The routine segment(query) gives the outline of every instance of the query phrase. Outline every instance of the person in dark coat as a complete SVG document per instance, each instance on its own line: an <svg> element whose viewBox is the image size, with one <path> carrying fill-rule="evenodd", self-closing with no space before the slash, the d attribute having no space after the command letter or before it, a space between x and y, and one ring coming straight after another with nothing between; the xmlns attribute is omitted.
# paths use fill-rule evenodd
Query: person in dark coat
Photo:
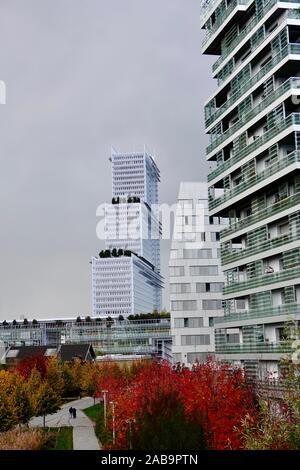
<svg viewBox="0 0 300 470"><path fill-rule="evenodd" d="M73 409L71 406L69 409L70 418L74 417L73 416Z"/></svg>
<svg viewBox="0 0 300 470"><path fill-rule="evenodd" d="M76 408L72 408L72 412L74 420L76 417Z"/></svg>

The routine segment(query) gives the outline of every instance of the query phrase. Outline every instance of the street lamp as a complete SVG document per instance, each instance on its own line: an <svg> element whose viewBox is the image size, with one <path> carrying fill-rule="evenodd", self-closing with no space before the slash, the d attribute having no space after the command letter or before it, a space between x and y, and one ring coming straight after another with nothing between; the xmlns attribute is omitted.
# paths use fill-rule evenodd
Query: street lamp
<svg viewBox="0 0 300 470"><path fill-rule="evenodd" d="M131 418L132 419L127 419L126 422L128 424L129 432L129 450L132 450L132 425L135 421L135 420Z"/></svg>
<svg viewBox="0 0 300 470"><path fill-rule="evenodd" d="M112 401L110 403L112 407L112 431L113 441L113 445L115 445L115 436L116 438L115 433L115 403L116 402Z"/></svg>
<svg viewBox="0 0 300 470"><path fill-rule="evenodd" d="M106 390L102 390L103 397L104 409L104 426L106 429L107 417L107 409L106 404L107 406L106 394L109 392Z"/></svg>

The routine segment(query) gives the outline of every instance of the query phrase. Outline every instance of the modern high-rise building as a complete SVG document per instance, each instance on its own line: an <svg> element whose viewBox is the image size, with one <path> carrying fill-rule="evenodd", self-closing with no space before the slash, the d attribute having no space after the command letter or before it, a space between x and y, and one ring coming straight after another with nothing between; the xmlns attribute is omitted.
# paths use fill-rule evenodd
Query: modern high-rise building
<svg viewBox="0 0 300 470"><path fill-rule="evenodd" d="M212 73L218 84L217 88L205 105L205 121L206 131L210 136L210 142L207 148L207 159L215 164L209 175L209 210L211 216L229 217L230 225L221 232L221 259L226 278L224 293L225 316L216 326L216 351L220 359L244 367L247 372L263 379L267 373L280 374L280 359L290 351L286 339L289 332L286 326L289 321L298 323L300 316L300 97L300 1L254 0L207 0L202 2L202 27L205 31L202 47L203 53L218 56L212 67Z"/></svg>
<svg viewBox="0 0 300 470"><path fill-rule="evenodd" d="M224 284L224 279L220 265L220 254L219 231L227 221L218 217L209 217L208 212L207 183L181 183L177 203L173 236L170 254L169 269L169 278L171 321L173 362L179 362L189 366L197 361L204 362L208 356L213 357L215 352L214 331L214 319L223 316L222 301L222 292Z"/></svg>
<svg viewBox="0 0 300 470"><path fill-rule="evenodd" d="M113 150L110 159L112 166L112 202L105 205L105 224L104 228L105 248L99 257L92 257L92 281L93 315L103 317L117 317L121 315L125 318L133 314L145 313L161 309L161 297L163 282L160 272L160 225L158 217L158 186L160 175L159 170L153 158L145 152L139 153L118 153Z"/></svg>

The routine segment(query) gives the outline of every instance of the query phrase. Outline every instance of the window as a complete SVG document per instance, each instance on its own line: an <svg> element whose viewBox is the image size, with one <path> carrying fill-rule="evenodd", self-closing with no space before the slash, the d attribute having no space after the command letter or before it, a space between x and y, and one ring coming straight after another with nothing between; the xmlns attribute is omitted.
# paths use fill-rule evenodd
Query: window
<svg viewBox="0 0 300 470"><path fill-rule="evenodd" d="M193 276L213 276L218 274L218 266L191 266L190 269L190 275Z"/></svg>
<svg viewBox="0 0 300 470"><path fill-rule="evenodd" d="M219 241L220 239L220 233L218 232L211 232L211 241L214 242Z"/></svg>
<svg viewBox="0 0 300 470"><path fill-rule="evenodd" d="M175 364L179 362L181 362L181 353L173 353L173 363Z"/></svg>
<svg viewBox="0 0 300 470"><path fill-rule="evenodd" d="M190 293L191 291L191 284L187 283L171 283L170 286L170 293L175 294Z"/></svg>
<svg viewBox="0 0 300 470"><path fill-rule="evenodd" d="M187 353L187 361L189 364L193 364L197 362L201 363L205 363L207 359L208 355L205 353ZM211 358L211 353L210 356Z"/></svg>
<svg viewBox="0 0 300 470"><path fill-rule="evenodd" d="M170 267L170 276L176 277L177 276L184 276L184 266L172 266L174 267Z"/></svg>
<svg viewBox="0 0 300 470"><path fill-rule="evenodd" d="M183 258L186 259L207 259L212 258L212 249L183 249Z"/></svg>
<svg viewBox="0 0 300 470"><path fill-rule="evenodd" d="M202 293L206 292L206 284L204 283L196 283L196 293Z"/></svg>
<svg viewBox="0 0 300 470"><path fill-rule="evenodd" d="M244 310L245 308L245 300L243 299L236 299L236 309L240 310Z"/></svg>
<svg viewBox="0 0 300 470"><path fill-rule="evenodd" d="M178 202L179 206L183 208L184 209L192 209L193 207L193 201L192 199L190 200L179 200Z"/></svg>
<svg viewBox="0 0 300 470"><path fill-rule="evenodd" d="M227 343L232 344L238 344L240 343L239 338L239 334L237 333L233 333L231 334L227 334Z"/></svg>
<svg viewBox="0 0 300 470"><path fill-rule="evenodd" d="M222 300L203 300L202 303L203 309L206 310L217 310L222 309Z"/></svg>
<svg viewBox="0 0 300 470"><path fill-rule="evenodd" d="M170 259L174 259L178 258L178 250L170 250Z"/></svg>
<svg viewBox="0 0 300 470"><path fill-rule="evenodd" d="M176 318L174 321L175 328L199 328L203 327L203 318L201 317L191 317L187 318Z"/></svg>
<svg viewBox="0 0 300 470"><path fill-rule="evenodd" d="M195 300L184 300L182 301L171 301L171 310L176 311L187 311L196 310L197 308L197 301Z"/></svg>
<svg viewBox="0 0 300 470"><path fill-rule="evenodd" d="M185 335L181 336L181 344L182 346L186 346L193 345L193 346L200 345L210 345L210 335Z"/></svg>
<svg viewBox="0 0 300 470"><path fill-rule="evenodd" d="M224 283L210 283L210 292L222 292L224 285Z"/></svg>

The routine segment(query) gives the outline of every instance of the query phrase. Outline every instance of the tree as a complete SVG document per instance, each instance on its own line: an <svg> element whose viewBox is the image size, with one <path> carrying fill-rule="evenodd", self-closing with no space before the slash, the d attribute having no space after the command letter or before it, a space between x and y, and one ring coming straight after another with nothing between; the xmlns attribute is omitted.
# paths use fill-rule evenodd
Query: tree
<svg viewBox="0 0 300 470"><path fill-rule="evenodd" d="M43 416L43 427L45 427L45 421L46 415L55 413L59 410L60 406L60 399L52 388L45 382L40 385L40 386L36 393L36 407L35 411L37 416Z"/></svg>
<svg viewBox="0 0 300 470"><path fill-rule="evenodd" d="M16 370L20 375L26 379L29 377L33 369L37 369L41 375L42 378L44 378L47 371L48 359L49 358L42 355L37 355L33 356L29 356L20 361L16 368Z"/></svg>
<svg viewBox="0 0 300 470"><path fill-rule="evenodd" d="M12 400L14 412L16 420L19 425L23 424L24 425L28 423L30 419L33 415L33 411L30 400L28 392L28 388L26 387L26 383L22 376L18 374L12 374L13 387Z"/></svg>
<svg viewBox="0 0 300 470"><path fill-rule="evenodd" d="M13 391L13 378L11 373L7 371L0 370L0 432L5 432L12 428L17 423L17 419L14 408L13 403L12 395Z"/></svg>
<svg viewBox="0 0 300 470"><path fill-rule="evenodd" d="M62 366L58 359L55 357L51 357L53 358L50 358L47 365L47 369L45 377L46 382L49 386L56 394L58 397L62 397L64 388L64 380Z"/></svg>
<svg viewBox="0 0 300 470"><path fill-rule="evenodd" d="M230 369L228 365L209 360L203 364L196 364L192 370L177 370L181 377L181 392L186 414L192 418L197 413L201 414L207 444L208 448L215 450L231 449L236 450L243 448L242 427L242 420L248 415L255 420L257 405L257 400L255 392L247 383L245 376L241 369Z"/></svg>
<svg viewBox="0 0 300 470"><path fill-rule="evenodd" d="M94 364L90 364L86 363L83 368L82 374L81 385L83 392L87 394L87 396L89 396L93 397L94 401L94 405L95 405L95 401L97 394L99 386L98 387L99 374L98 367Z"/></svg>

